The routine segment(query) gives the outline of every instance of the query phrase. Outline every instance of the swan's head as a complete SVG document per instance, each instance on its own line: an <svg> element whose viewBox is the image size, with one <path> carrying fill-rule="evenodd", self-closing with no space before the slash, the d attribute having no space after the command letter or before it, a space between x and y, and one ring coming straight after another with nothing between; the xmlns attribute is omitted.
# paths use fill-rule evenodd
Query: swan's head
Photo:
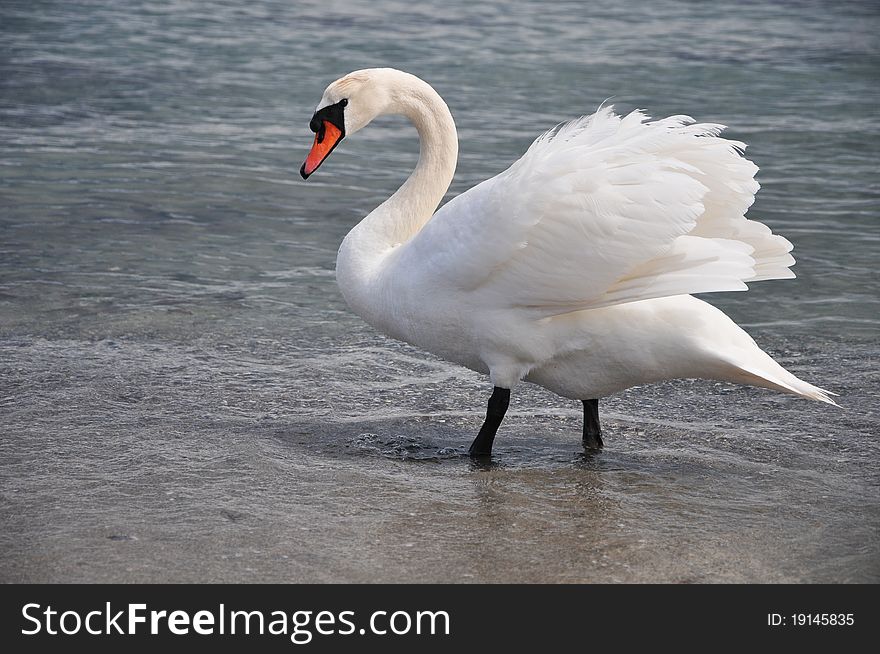
<svg viewBox="0 0 880 654"><path fill-rule="evenodd" d="M386 83L392 69L367 69L353 72L331 83L326 89L310 122L310 128L316 135L310 152L301 168L300 174L305 179L315 171L345 136L350 135L361 129L377 116L386 111L390 103L392 85Z"/></svg>

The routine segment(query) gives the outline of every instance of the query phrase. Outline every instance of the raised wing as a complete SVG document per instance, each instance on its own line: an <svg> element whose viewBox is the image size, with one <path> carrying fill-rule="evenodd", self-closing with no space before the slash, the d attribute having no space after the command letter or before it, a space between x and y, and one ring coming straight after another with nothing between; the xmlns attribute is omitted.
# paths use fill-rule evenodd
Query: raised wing
<svg viewBox="0 0 880 654"><path fill-rule="evenodd" d="M489 295L494 306L528 307L545 316L671 295L747 289L746 282L795 276L787 268L794 263L790 242L744 216L759 186L753 177L758 168L740 154L745 144L718 138L723 125L697 124L684 115L651 122L639 111L620 118L608 108L550 130L537 139L522 158L505 171L448 202L404 248L434 283Z"/></svg>

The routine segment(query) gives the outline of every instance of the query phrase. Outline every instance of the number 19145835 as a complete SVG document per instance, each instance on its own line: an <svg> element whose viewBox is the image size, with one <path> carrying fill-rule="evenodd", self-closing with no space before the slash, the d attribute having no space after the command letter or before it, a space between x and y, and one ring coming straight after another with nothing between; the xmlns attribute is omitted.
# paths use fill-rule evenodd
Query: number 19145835
<svg viewBox="0 0 880 654"><path fill-rule="evenodd" d="M768 626L850 626L854 624L854 614L850 613L794 613L789 615L785 615L777 613L771 613L767 615L767 622Z"/></svg>

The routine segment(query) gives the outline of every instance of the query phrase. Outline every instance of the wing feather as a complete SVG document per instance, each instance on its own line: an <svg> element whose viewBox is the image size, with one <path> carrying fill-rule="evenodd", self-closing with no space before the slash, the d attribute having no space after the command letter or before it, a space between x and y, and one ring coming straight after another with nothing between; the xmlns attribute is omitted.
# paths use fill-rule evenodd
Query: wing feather
<svg viewBox="0 0 880 654"><path fill-rule="evenodd" d="M478 294L494 306L528 307L547 315L672 295L748 289L744 282L791 277L791 244L761 223L744 218L759 187L754 178L758 168L741 154L746 145L718 137L723 125L697 123L683 115L650 122L639 110L621 118L608 108L551 129L536 140L525 154L507 170L449 201L405 247L404 256L418 258L420 268L435 282Z"/></svg>

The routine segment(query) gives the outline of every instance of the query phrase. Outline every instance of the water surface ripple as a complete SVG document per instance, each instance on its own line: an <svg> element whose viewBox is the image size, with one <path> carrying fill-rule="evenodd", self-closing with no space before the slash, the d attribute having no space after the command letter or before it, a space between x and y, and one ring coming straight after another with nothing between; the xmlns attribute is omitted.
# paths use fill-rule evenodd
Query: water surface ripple
<svg viewBox="0 0 880 654"><path fill-rule="evenodd" d="M880 23L875 2L706 3L681 2L410 2L106 0L71 3L4 1L0 7L0 581L800 581L880 582L878 439L878 190ZM611 99L620 111L643 108L655 116L684 113L730 125L730 136L749 142L763 188L751 212L796 243L797 279L711 297L792 372L841 394L842 411L767 391L701 381L684 381L634 389L603 401L607 448L598 456L580 452L580 407L534 388L517 389L491 466L474 466L463 453L481 422L489 382L375 333L347 310L334 284L335 251L347 230L402 183L418 157L415 131L401 119L384 119L347 141L307 184L296 174L310 142L307 121L326 83L349 70L378 64L407 69L431 81L448 102L460 128L461 162L450 196L507 167L540 131Z"/></svg>

